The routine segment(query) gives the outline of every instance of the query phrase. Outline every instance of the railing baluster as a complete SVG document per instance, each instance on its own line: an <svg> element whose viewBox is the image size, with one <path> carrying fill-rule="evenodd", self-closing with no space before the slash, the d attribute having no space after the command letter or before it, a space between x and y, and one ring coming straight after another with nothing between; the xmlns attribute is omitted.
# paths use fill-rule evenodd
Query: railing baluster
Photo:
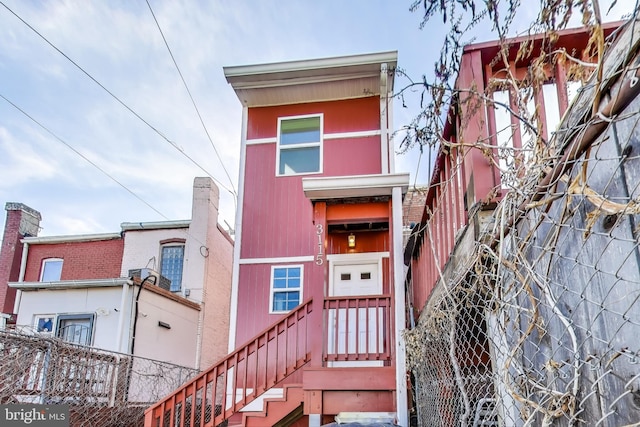
<svg viewBox="0 0 640 427"><path fill-rule="evenodd" d="M248 346L245 346L244 348L243 355L244 353L243 362L243 375L242 384L243 394L243 398L242 400L243 404L246 404L247 394L247 387L248 363L248 356L249 358Z"/></svg>

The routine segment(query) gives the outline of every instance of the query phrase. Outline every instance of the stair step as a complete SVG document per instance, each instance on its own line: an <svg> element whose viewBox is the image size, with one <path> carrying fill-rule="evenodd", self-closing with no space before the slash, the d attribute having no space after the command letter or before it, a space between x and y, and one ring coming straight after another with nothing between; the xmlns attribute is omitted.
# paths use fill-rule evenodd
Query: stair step
<svg viewBox="0 0 640 427"><path fill-rule="evenodd" d="M245 427L269 427L278 425L279 422L287 417L296 418L302 415L302 404L304 392L300 384L285 386L282 397L270 398L264 399L263 411L249 412L245 412L243 418Z"/></svg>

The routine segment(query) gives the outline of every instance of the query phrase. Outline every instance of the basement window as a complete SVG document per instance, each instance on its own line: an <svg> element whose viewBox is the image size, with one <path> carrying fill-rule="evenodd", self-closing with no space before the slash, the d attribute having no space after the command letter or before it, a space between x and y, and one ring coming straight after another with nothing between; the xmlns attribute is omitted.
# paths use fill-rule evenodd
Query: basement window
<svg viewBox="0 0 640 427"><path fill-rule="evenodd" d="M311 116L300 116L278 119L277 154L277 176L283 176L316 173L321 172L322 158L322 131L323 115L313 115Z"/></svg>

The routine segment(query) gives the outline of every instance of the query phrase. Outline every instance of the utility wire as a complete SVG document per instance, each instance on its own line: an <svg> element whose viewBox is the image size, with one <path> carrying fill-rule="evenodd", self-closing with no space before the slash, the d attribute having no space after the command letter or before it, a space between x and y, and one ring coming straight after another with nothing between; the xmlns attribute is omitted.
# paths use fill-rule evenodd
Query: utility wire
<svg viewBox="0 0 640 427"><path fill-rule="evenodd" d="M159 23L153 10L148 0L146 0L149 9L163 40L178 73L190 98L201 124L210 143L230 183L233 190L233 194L237 197L237 193L232 180L216 147L204 122L196 103L180 69L169 45Z"/></svg>
<svg viewBox="0 0 640 427"><path fill-rule="evenodd" d="M0 1L0 4L29 28L59 53L63 56L100 87L119 103L133 114L133 115L144 123L195 165L199 168L211 178L219 185L233 195L235 201L235 192L233 191L223 184L203 167L181 149L177 144L172 141L142 117L113 93L86 71L72 59L57 47L44 36L7 6L4 2Z"/></svg>
<svg viewBox="0 0 640 427"><path fill-rule="evenodd" d="M75 153L87 162L93 166L125 190L150 208L166 220L170 220L165 215L118 180L68 143L24 110L6 97L0 93L0 97L49 134L57 140Z"/></svg>
<svg viewBox="0 0 640 427"><path fill-rule="evenodd" d="M143 203L167 221L171 220L156 208L117 179L99 166L68 143L16 104L0 93L0 97L37 125L54 138L101 172L137 199ZM205 243L188 231L185 233L204 247L208 249Z"/></svg>

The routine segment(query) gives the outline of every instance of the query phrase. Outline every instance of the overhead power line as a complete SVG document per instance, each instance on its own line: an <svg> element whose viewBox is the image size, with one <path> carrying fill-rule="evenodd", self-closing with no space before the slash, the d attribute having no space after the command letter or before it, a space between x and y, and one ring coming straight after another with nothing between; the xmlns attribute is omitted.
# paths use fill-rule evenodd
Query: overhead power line
<svg viewBox="0 0 640 427"><path fill-rule="evenodd" d="M235 187L227 169L215 145L205 124L192 94L180 69L169 45L159 23L153 10L148 0L146 0L149 9L171 58L188 94L202 126L209 141L230 183L234 193L234 196L237 196Z"/></svg>
<svg viewBox="0 0 640 427"><path fill-rule="evenodd" d="M117 179L72 146L28 113L16 104L0 93L0 97L41 128L50 135L75 153L121 187L140 201L146 205L166 220L169 220L164 214L126 186Z"/></svg>
<svg viewBox="0 0 640 427"><path fill-rule="evenodd" d="M236 196L235 191L230 189L221 182L180 148L177 144L172 141L130 107L83 68L66 54L51 42L43 35L6 5L4 2L0 1L0 4L59 53L107 93L120 104L146 125L200 169L224 189L229 192L234 196L234 202Z"/></svg>
<svg viewBox="0 0 640 427"><path fill-rule="evenodd" d="M70 144L56 134L16 104L0 93L0 97L25 116L57 140L98 170L137 199L143 203L159 215L165 220L170 221L170 219L160 211L112 175L102 168L96 163L77 150ZM185 231L187 235L203 246L207 247L206 243L202 241L199 237L194 235L188 231Z"/></svg>

